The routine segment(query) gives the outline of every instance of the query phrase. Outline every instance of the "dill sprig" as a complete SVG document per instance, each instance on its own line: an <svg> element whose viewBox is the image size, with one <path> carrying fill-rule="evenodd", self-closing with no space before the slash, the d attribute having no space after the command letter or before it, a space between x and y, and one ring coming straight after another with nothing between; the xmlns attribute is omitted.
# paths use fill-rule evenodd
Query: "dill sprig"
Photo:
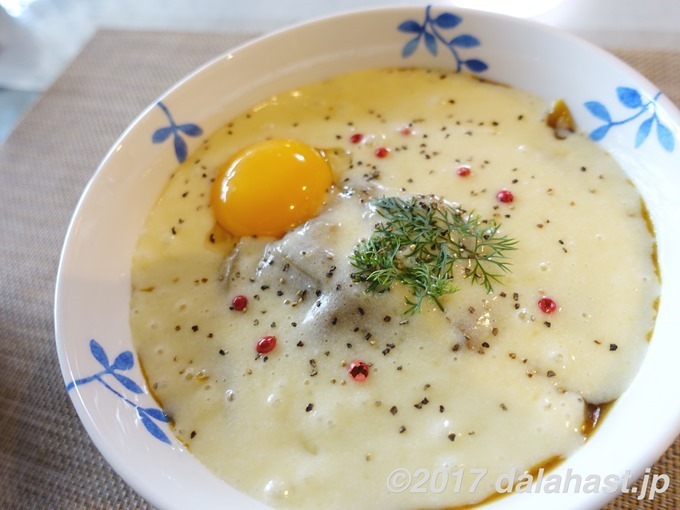
<svg viewBox="0 0 680 510"><path fill-rule="evenodd" d="M366 292L383 292L389 289L394 282L399 282L409 288L412 296L406 299L407 313L414 313L420 310L424 300L431 298L443 312L444 308L439 298L444 295L454 293L460 289L454 282L454 274L458 271L472 283L484 286L488 292L492 292L492 283L499 282L503 273L510 272L506 252L515 249L516 240L498 234L500 225L431 197L418 196L407 200L395 197L388 197L374 200L370 203L384 220L376 225L371 236L358 244L350 257L350 263L358 270L352 273L353 281L368 283Z"/></svg>

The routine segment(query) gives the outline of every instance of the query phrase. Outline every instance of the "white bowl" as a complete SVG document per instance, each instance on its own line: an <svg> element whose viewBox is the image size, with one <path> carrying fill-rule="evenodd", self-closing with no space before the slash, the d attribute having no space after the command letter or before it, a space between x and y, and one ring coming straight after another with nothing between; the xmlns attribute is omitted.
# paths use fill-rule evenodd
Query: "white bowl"
<svg viewBox="0 0 680 510"><path fill-rule="evenodd" d="M58 275L55 312L56 338L62 372L74 405L91 438L111 465L131 486L154 505L163 509L266 508L214 476L177 440L147 390L133 350L128 319L131 259L142 224L171 172L204 138L247 107L277 92L354 69L387 66L433 66L459 68L535 93L547 99L564 98L581 130L591 134L621 164L643 196L656 229L662 289L658 319L648 354L632 385L617 402L591 439L553 472L566 477L569 469L583 477L631 474L631 483L662 454L680 431L680 403L677 399L680 315L672 312L680 307L680 243L677 228L680 223L680 113L656 87L626 65L600 49L552 29L521 20L441 6L356 11L307 23L253 41L214 60L172 88L139 116L114 145L88 185L76 209L65 241ZM516 494L493 501L487 508L583 509L600 507L616 494L580 492L557 494ZM418 36L418 26L447 12L460 17L443 16L437 26L442 34L474 36L479 43L448 47L439 39L411 41Z"/></svg>

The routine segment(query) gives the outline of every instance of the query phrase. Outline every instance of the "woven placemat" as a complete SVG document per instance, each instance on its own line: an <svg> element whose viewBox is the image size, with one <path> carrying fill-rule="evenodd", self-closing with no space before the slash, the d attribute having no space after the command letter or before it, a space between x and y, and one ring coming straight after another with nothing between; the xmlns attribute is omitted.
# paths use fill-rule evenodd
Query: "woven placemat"
<svg viewBox="0 0 680 510"><path fill-rule="evenodd" d="M104 154L134 117L172 84L200 64L253 36L249 34L203 34L103 31L98 33L63 75L32 108L0 150L0 364L0 509L145 509L152 508L112 471L88 438L68 398L58 366L53 334L53 297L58 258L70 216L85 185ZM658 85L676 104L680 104L680 53L642 52L616 52ZM653 509L676 510L680 501L680 440L676 443L653 468L653 473L670 475L672 488L652 501L637 501L634 495L620 496L606 510Z"/></svg>

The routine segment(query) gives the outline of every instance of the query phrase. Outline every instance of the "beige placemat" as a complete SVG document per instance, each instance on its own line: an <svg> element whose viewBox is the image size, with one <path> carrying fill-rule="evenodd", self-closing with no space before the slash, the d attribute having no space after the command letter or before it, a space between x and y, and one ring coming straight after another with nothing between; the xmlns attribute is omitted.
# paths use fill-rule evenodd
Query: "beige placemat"
<svg viewBox="0 0 680 510"><path fill-rule="evenodd" d="M66 72L30 111L0 150L0 355L0 509L144 509L151 508L111 470L86 435L67 396L57 363L53 330L53 293L59 253L70 217L85 184L110 146L138 113L187 72L251 36L247 34L226 35L103 31L99 32ZM680 50L676 53L642 52L617 52L658 85L662 91L680 105ZM637 501L633 495L619 497L607 510L652 509L676 510L680 502L680 440L676 442L655 467L653 473L667 473L673 482L670 490L651 501Z"/></svg>

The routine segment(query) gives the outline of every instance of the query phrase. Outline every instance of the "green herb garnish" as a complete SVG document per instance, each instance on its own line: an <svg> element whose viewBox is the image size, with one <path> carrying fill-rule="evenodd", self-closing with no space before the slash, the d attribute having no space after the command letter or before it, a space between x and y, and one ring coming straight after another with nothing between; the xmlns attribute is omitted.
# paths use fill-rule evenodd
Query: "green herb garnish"
<svg viewBox="0 0 680 510"><path fill-rule="evenodd" d="M394 282L400 282L410 289L413 298L406 298L407 313L411 314L420 310L424 300L429 297L443 310L439 297L460 290L454 282L454 273L459 272L472 283L483 285L488 292L492 292L492 282L499 282L502 274L509 271L506 252L515 249L516 240L498 234L500 225L431 197L420 197L405 200L394 197L376 199L370 203L384 220L376 225L370 238L359 243L350 257L350 263L359 270L351 274L355 282L368 283L367 292L383 292L389 289Z"/></svg>

